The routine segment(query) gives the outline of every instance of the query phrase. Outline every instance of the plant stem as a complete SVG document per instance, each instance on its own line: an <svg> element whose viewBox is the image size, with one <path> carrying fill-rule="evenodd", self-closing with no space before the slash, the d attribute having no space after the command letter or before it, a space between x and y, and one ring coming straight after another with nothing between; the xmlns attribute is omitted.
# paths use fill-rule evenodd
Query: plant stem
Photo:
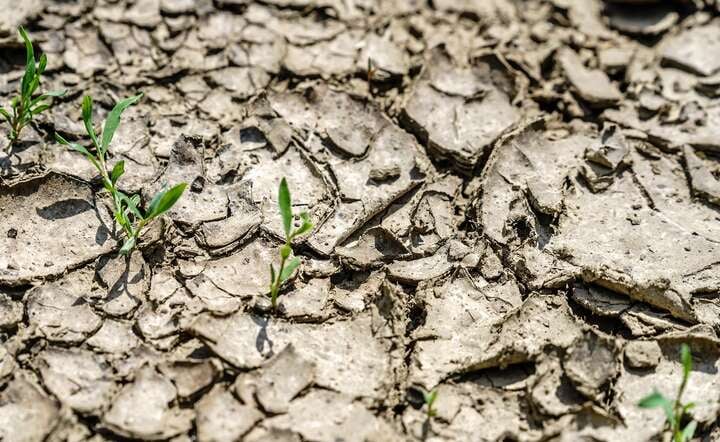
<svg viewBox="0 0 720 442"><path fill-rule="evenodd" d="M686 387L688 379L688 376L683 376L682 381L677 394L674 405L674 410L675 418L671 428L673 436L673 438L676 442L680 442L681 438L680 427L683 416L683 406L681 401L684 390Z"/></svg>
<svg viewBox="0 0 720 442"><path fill-rule="evenodd" d="M271 287L271 301L272 309L275 310L276 308L279 291L281 280L280 280L287 258L287 257L281 255L281 261L279 269L277 273L274 281ZM286 241L286 245L290 247L289 241Z"/></svg>

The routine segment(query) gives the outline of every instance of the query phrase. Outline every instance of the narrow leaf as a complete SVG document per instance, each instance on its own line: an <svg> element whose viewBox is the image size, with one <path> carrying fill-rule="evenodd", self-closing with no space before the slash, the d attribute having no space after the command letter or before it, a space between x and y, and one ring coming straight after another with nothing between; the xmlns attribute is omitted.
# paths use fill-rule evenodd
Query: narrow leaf
<svg viewBox="0 0 720 442"><path fill-rule="evenodd" d="M59 90L57 91L53 91L47 92L33 99L30 103L30 107L34 107L37 104L52 97L61 97L65 95L67 91L63 90Z"/></svg>
<svg viewBox="0 0 720 442"><path fill-rule="evenodd" d="M292 219L291 198L286 179L282 178L279 188L278 197L278 203L281 216L286 237L289 239L292 225Z"/></svg>
<svg viewBox="0 0 720 442"><path fill-rule="evenodd" d="M30 84L35 76L36 69L35 68L35 59L33 45L25 29L21 26L18 30L19 33L24 42L26 50L26 67L24 75L21 82L21 95L29 95L27 92Z"/></svg>
<svg viewBox="0 0 720 442"><path fill-rule="evenodd" d="M275 283L276 277L276 272L274 267L272 263L270 265L271 283L271 288L274 283Z"/></svg>
<svg viewBox="0 0 720 442"><path fill-rule="evenodd" d="M124 167L125 162L122 160L116 163L113 168L110 176L111 180L111 181L114 185L117 181L123 174L125 170Z"/></svg>
<svg viewBox="0 0 720 442"><path fill-rule="evenodd" d="M667 420L671 422L674 420L674 414L672 405L671 401L666 398L659 392L656 391L651 394L643 398L638 404L639 407L644 408L656 408L661 407L664 411L666 415Z"/></svg>
<svg viewBox="0 0 720 442"><path fill-rule="evenodd" d="M100 149L95 131L94 129L92 112L93 108L93 101L91 96L87 95L83 97L82 110L82 116L86 130L96 148L97 148L100 155L102 156L105 154Z"/></svg>
<svg viewBox="0 0 720 442"><path fill-rule="evenodd" d="M9 122L11 122L11 118L12 119L10 115L4 108L0 108L0 115L1 115Z"/></svg>
<svg viewBox="0 0 720 442"><path fill-rule="evenodd" d="M79 144L70 142L65 139L59 134L55 132L55 138L57 142L61 144L66 146L71 149L79 152L87 156L92 156L92 154L83 146Z"/></svg>
<svg viewBox="0 0 720 442"><path fill-rule="evenodd" d="M169 210L178 200L182 195L187 185L186 183L181 183L167 190L163 190L154 197L149 206L145 218L149 220L158 216Z"/></svg>
<svg viewBox="0 0 720 442"><path fill-rule="evenodd" d="M108 148L116 130L119 125L121 114L131 105L136 104L143 96L142 92L138 95L124 99L117 103L106 119L102 135L102 144L101 144L103 152L107 151Z"/></svg>
<svg viewBox="0 0 720 442"><path fill-rule="evenodd" d="M136 239L133 235L133 237L127 238L119 252L121 256L122 255L125 256L129 254L135 246L136 244Z"/></svg>
<svg viewBox="0 0 720 442"><path fill-rule="evenodd" d="M697 427L697 421L693 420L683 429L681 439L682 442L690 441L693 437Z"/></svg>
<svg viewBox="0 0 720 442"><path fill-rule="evenodd" d="M280 281L282 282L286 280L291 276L293 272L300 264L300 259L296 257L287 263L285 267L282 271L280 275Z"/></svg>
<svg viewBox="0 0 720 442"><path fill-rule="evenodd" d="M31 114L33 115L37 115L45 111L51 107L51 105L49 104L42 104L40 105L39 105L34 108L30 109Z"/></svg>
<svg viewBox="0 0 720 442"><path fill-rule="evenodd" d="M682 366L683 366L683 374L684 378L687 378L692 370L692 357L690 347L686 344L682 344L680 349Z"/></svg>
<svg viewBox="0 0 720 442"><path fill-rule="evenodd" d="M40 57L37 70L38 75L42 74L45 70L47 65L47 58L46 54L42 53Z"/></svg>

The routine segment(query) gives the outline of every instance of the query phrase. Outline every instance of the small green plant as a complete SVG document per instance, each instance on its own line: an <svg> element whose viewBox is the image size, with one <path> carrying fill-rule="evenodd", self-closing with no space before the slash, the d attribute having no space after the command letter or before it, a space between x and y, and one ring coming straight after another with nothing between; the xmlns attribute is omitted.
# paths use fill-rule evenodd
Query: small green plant
<svg viewBox="0 0 720 442"><path fill-rule="evenodd" d="M277 272L274 266L270 263L270 274L271 278L270 287L270 295L272 307L275 310L277 303L277 299L281 284L291 276L293 272L300 264L300 258L294 257L288 261L292 251L292 240L297 237L309 231L314 227L306 211L299 214L302 224L296 229L292 230L292 222L293 218L291 197L285 177L280 182L278 197L278 204L283 224L285 236L285 243L280 249L280 266Z"/></svg>
<svg viewBox="0 0 720 442"><path fill-rule="evenodd" d="M79 144L69 142L57 133L55 135L57 141L61 144L84 155L98 171L102 179L103 185L111 196L114 204L114 216L116 221L122 228L126 236L119 254L127 255L135 246L142 230L149 222L166 212L178 201L185 189L187 183L182 183L169 188L165 188L156 194L143 212L140 207L140 195L128 196L117 188L118 179L125 173L125 161L117 161L111 171L108 171L106 154L115 132L119 125L121 115L127 107L136 103L142 98L143 93L118 102L112 110L105 121L101 140L95 133L92 116L93 102L91 96L85 96L82 105L82 116L86 130L92 142L94 153Z"/></svg>
<svg viewBox="0 0 720 442"><path fill-rule="evenodd" d="M428 419L436 416L437 412L434 406L436 400L438 395L437 389L434 389L428 392L424 392L423 395L424 402L426 406L426 415Z"/></svg>
<svg viewBox="0 0 720 442"><path fill-rule="evenodd" d="M660 392L655 391L642 399L637 405L642 408L662 408L665 414L667 424L672 435L672 442L686 442L691 440L695 432L697 425L696 421L692 420L683 428L681 428L683 420L687 417L688 413L695 405L694 403L682 403L682 396L686 387L692 367L692 357L690 349L688 345L682 343L680 353L683 370L681 383L674 401L667 398Z"/></svg>
<svg viewBox="0 0 720 442"><path fill-rule="evenodd" d="M45 93L33 98L40 85L41 76L44 72L47 65L47 58L45 54L41 55L39 61L36 60L32 43L24 28L20 27L18 31L24 41L26 50L26 63L25 72L21 80L20 95L12 99L10 103L11 113L4 108L0 107L0 115L10 124L10 131L8 135L10 149L17 140L23 128L31 122L34 116L39 114L50 108L51 104L48 100L53 97L59 97L64 95L66 91L53 91Z"/></svg>

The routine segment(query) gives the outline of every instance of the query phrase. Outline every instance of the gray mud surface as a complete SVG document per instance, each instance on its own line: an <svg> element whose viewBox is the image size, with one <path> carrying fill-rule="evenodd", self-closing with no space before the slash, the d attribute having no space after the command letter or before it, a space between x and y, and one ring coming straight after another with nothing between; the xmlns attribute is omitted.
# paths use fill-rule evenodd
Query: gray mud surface
<svg viewBox="0 0 720 442"><path fill-rule="evenodd" d="M7 442L138 440L223 441L661 441L663 413L636 407L637 401L655 388L672 397L681 380L678 350L683 341L692 347L695 366L684 399L697 403L691 414L700 423L697 440L720 441L720 38L720 5L715 1L491 0L0 0L0 101L5 105L18 88L25 56L14 29L23 23L50 60L43 88L70 91L23 133L22 142L0 157L0 441ZM91 166L53 141L53 131L85 143L79 108L83 93L94 95L96 121L102 121L117 100L142 90L147 95L127 111L111 147L112 162L126 161L122 189L149 197L165 183L189 182L189 190L163 221L153 223L130 258L118 257L119 241L108 200ZM287 177L297 210L308 210L317 228L294 245L303 263L283 289L277 314L268 314L269 264L277 260L282 231L276 196L281 177ZM426 419L421 392L438 389L437 417Z"/></svg>

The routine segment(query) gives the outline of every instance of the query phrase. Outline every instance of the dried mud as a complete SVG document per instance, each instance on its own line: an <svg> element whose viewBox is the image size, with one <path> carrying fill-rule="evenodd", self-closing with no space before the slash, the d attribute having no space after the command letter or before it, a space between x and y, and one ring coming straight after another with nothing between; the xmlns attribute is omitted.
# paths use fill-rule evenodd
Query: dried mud
<svg viewBox="0 0 720 442"><path fill-rule="evenodd" d="M672 397L680 381L679 344L690 343L696 363L684 398L697 404L691 415L700 423L697 440L720 441L720 105L720 7L714 1L491 0L82 0L3 0L0 21L0 99L6 104L21 80L23 55L14 30L23 23L50 60L44 86L70 92L23 133L22 142L0 157L0 441L9 442L136 440L209 441L661 441L663 413L636 407L637 401L655 388ZM96 98L96 122L105 117L117 98L144 91L143 101L126 112L111 148L112 161L126 161L122 189L148 197L166 183L189 182L189 191L163 220L151 226L130 258L118 257L118 232L93 167L52 141L53 131L81 141L80 100L86 92ZM275 193L282 176L288 179L296 208L308 210L317 228L294 245L303 263L283 289L277 313L269 313L268 266L277 259L282 231ZM437 416L426 419L421 392L437 388Z"/></svg>

